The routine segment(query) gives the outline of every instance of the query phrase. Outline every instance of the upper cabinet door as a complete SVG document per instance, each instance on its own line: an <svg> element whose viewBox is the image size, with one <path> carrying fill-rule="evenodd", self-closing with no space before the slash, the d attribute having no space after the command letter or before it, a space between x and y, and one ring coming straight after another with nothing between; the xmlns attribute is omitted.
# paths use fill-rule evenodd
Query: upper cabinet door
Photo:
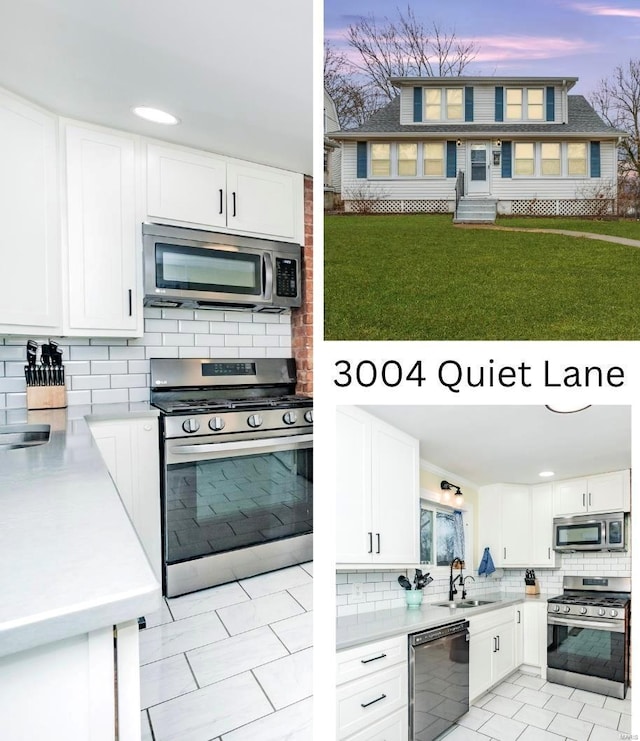
<svg viewBox="0 0 640 741"><path fill-rule="evenodd" d="M35 107L0 91L0 216L3 234L0 249L3 269L2 276L3 288L0 295L0 331L4 333L24 334L29 332L58 333L61 327L60 246L58 209L57 152L57 119Z"/></svg>
<svg viewBox="0 0 640 741"><path fill-rule="evenodd" d="M298 201L302 193L302 176L287 172L257 165L242 164L235 161L228 166L227 201L228 226L235 230L256 233L278 239L295 240L297 232L296 225L296 217Z"/></svg>
<svg viewBox="0 0 640 741"><path fill-rule="evenodd" d="M589 512L612 512L621 511L626 512L630 511L630 472L625 470L589 477L587 489L587 506Z"/></svg>
<svg viewBox="0 0 640 741"><path fill-rule="evenodd" d="M528 486L504 486L502 493L502 528L503 532L502 545L502 562L504 566L528 566L531 562L531 498Z"/></svg>
<svg viewBox="0 0 640 741"><path fill-rule="evenodd" d="M561 481L554 484L554 516L559 516L579 514L587 511L587 479L577 479L573 480Z"/></svg>
<svg viewBox="0 0 640 741"><path fill-rule="evenodd" d="M149 221L175 222L184 225L206 228L227 227L226 207L226 173L227 165L225 160L208 154L191 152L174 148L147 144L147 210Z"/></svg>
<svg viewBox="0 0 640 741"><path fill-rule="evenodd" d="M539 484L531 487L531 546L532 550L531 557L532 565L556 567L556 553L553 549L553 484Z"/></svg>
<svg viewBox="0 0 640 741"><path fill-rule="evenodd" d="M139 245L141 226L136 215L136 141L134 137L69 124L66 128L67 191L68 199L68 319L65 323L65 334L137 336L142 334L142 308L139 304L138 267L141 256Z"/></svg>

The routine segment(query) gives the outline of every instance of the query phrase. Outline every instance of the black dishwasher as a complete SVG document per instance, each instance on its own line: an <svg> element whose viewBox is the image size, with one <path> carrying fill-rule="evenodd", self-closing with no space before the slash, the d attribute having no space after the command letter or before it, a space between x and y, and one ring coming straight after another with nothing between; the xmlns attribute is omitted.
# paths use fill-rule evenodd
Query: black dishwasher
<svg viewBox="0 0 640 741"><path fill-rule="evenodd" d="M461 621L409 635L409 741L434 741L469 710L469 621Z"/></svg>

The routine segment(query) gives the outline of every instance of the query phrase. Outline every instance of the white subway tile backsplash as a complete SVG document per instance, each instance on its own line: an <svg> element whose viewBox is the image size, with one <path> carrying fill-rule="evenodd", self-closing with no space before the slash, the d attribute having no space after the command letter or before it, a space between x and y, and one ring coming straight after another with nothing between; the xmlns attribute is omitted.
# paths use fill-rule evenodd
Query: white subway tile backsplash
<svg viewBox="0 0 640 741"><path fill-rule="evenodd" d="M63 353L68 392L67 398L70 405L132 401L147 401L149 397L150 358L207 357L237 358L242 357L287 357L291 355L290 314L269 314L216 310L197 310L144 308L145 332L143 338L56 338ZM25 408L26 402L24 381L25 347L28 336L0 337L0 407ZM40 344L49 338L33 337Z"/></svg>

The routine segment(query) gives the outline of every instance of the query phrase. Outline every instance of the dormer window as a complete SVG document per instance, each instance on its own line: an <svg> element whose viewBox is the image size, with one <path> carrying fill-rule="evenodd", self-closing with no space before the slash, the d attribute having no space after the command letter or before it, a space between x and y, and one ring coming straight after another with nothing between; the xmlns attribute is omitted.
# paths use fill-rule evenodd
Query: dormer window
<svg viewBox="0 0 640 741"><path fill-rule="evenodd" d="M464 117L464 103L463 88L429 88L425 89L424 106L424 120L429 121L437 121L448 120L461 121Z"/></svg>
<svg viewBox="0 0 640 741"><path fill-rule="evenodd" d="M507 88L505 106L506 120L518 120L541 121L544 119L544 88Z"/></svg>

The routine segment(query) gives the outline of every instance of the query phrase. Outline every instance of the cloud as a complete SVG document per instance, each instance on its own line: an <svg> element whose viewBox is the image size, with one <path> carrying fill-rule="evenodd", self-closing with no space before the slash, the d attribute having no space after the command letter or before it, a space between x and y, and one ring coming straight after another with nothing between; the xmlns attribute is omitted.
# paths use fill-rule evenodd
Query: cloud
<svg viewBox="0 0 640 741"><path fill-rule="evenodd" d="M595 44L581 39L543 36L507 35L503 36L490 36L461 39L462 42L474 41L479 50L473 62L501 62L517 60L541 60L574 55L592 51L596 48Z"/></svg>
<svg viewBox="0 0 640 741"><path fill-rule="evenodd" d="M599 16L622 17L636 18L640 19L640 8L626 8L604 5L594 5L579 3L571 5L572 9L591 15Z"/></svg>

